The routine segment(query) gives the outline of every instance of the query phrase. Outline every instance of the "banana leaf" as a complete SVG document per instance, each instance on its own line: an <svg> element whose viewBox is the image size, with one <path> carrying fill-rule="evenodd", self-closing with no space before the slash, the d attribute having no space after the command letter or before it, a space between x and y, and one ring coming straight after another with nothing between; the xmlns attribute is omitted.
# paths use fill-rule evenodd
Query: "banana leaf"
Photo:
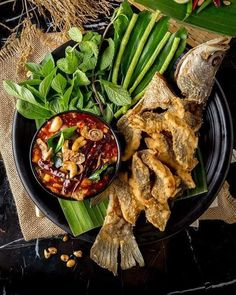
<svg viewBox="0 0 236 295"><path fill-rule="evenodd" d="M72 232L75 237L81 234L98 227L102 226L104 219L106 215L106 211L108 203L108 198L99 203L98 205L91 207L90 200L80 201L82 202L76 201L72 201L61 199L59 199L59 202L67 221Z"/></svg>
<svg viewBox="0 0 236 295"><path fill-rule="evenodd" d="M196 155L199 162L198 164L193 171L192 174L193 179L196 185L196 188L194 189L189 189L185 191L183 195L176 199L176 201L193 197L200 195L207 192L208 191L206 175L205 169L203 161L201 152L199 148L198 147Z"/></svg>
<svg viewBox="0 0 236 295"><path fill-rule="evenodd" d="M169 16L178 20L183 21L197 27L200 27L205 29L211 31L226 35L232 36L236 36L236 1L231 1L231 5L228 6L224 5L218 8L213 5L209 5L206 9L202 11L198 14L195 12L191 15L185 19L186 15L187 4L182 5L178 4L172 0L135 0L134 3L137 3L154 10L159 10L163 13Z"/></svg>

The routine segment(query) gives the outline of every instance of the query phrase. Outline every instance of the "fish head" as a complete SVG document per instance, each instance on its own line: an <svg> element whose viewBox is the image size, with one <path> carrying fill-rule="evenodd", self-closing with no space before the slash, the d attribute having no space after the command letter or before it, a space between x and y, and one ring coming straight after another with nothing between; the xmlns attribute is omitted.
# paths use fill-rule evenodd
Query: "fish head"
<svg viewBox="0 0 236 295"><path fill-rule="evenodd" d="M188 53L184 55L178 64L175 73L175 79L180 90L183 96L188 99L195 101L199 103L205 103L209 96L211 92L214 83L214 79L217 71L225 55L225 53L229 48L229 39L225 37L220 37L199 45L196 47L188 51Z"/></svg>

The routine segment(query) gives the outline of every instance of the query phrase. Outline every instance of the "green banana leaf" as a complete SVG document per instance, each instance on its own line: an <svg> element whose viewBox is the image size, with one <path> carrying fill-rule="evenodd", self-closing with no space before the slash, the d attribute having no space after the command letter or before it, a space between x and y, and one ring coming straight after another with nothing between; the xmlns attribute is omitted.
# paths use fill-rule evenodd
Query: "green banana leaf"
<svg viewBox="0 0 236 295"><path fill-rule="evenodd" d="M183 21L192 25L203 28L207 30L230 36L236 36L236 1L231 1L231 5L228 6L224 5L218 8L213 5L208 6L207 8L198 14L195 12L190 16L184 20L186 16L186 10L187 4L178 4L172 0L135 0L134 3L142 4L142 5L154 10L159 10L163 13L169 16L178 20Z"/></svg>

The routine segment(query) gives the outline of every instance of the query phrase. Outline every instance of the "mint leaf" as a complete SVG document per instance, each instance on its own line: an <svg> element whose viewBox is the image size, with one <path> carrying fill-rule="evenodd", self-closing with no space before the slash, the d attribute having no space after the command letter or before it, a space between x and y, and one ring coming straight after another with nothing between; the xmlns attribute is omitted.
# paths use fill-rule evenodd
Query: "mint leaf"
<svg viewBox="0 0 236 295"><path fill-rule="evenodd" d="M108 46L104 51L101 57L100 64L100 70L102 71L106 69L112 65L114 57L115 50L114 41L110 38L106 40L108 42Z"/></svg>
<svg viewBox="0 0 236 295"><path fill-rule="evenodd" d="M111 122L114 116L112 105L113 104L109 104L108 102L106 109L104 111L104 115L103 117L106 122L109 123Z"/></svg>
<svg viewBox="0 0 236 295"><path fill-rule="evenodd" d="M84 57L84 58L83 62L79 65L79 69L84 72L88 72L87 71L95 69L95 68L97 64L97 58L95 57Z"/></svg>
<svg viewBox="0 0 236 295"><path fill-rule="evenodd" d="M42 66L40 64L29 62L28 61L25 65L27 69L33 73L41 75Z"/></svg>
<svg viewBox="0 0 236 295"><path fill-rule="evenodd" d="M67 58L62 58L57 61L57 65L59 69L65 73L70 74L74 73L78 67L79 63L79 61L76 55L75 54L71 54L66 57Z"/></svg>
<svg viewBox="0 0 236 295"><path fill-rule="evenodd" d="M110 101L119 106L129 105L131 102L131 97L128 91L121 86L105 80L101 80L102 85L103 85L108 97Z"/></svg>
<svg viewBox="0 0 236 295"><path fill-rule="evenodd" d="M90 80L88 78L85 73L78 69L77 69L75 73L74 74L74 81L77 86L86 86L90 84Z"/></svg>
<svg viewBox="0 0 236 295"><path fill-rule="evenodd" d="M51 87L57 92L62 94L64 91L67 84L67 82L66 78L64 78L60 73L58 74L57 74L55 78L52 81Z"/></svg>
<svg viewBox="0 0 236 295"><path fill-rule="evenodd" d="M72 40L79 43L81 42L83 37L82 33L79 28L75 27L74 27L70 28L70 29L68 33L71 39Z"/></svg>
<svg viewBox="0 0 236 295"><path fill-rule="evenodd" d="M81 52L82 52L88 57L90 57L94 55L96 57L98 57L98 53L99 53L97 44L91 41L84 41L80 44L80 48Z"/></svg>

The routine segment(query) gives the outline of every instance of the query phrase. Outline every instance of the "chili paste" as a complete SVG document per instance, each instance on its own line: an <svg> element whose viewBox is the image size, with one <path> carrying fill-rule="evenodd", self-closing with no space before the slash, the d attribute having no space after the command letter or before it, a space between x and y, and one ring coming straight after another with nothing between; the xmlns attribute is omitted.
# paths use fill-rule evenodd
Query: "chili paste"
<svg viewBox="0 0 236 295"><path fill-rule="evenodd" d="M108 185L115 172L118 159L118 148L116 140L110 128L98 118L88 113L70 111L58 115L47 121L41 128L37 134L32 150L32 161L35 172L38 179L43 186L52 192L60 196L81 200L96 195Z"/></svg>

